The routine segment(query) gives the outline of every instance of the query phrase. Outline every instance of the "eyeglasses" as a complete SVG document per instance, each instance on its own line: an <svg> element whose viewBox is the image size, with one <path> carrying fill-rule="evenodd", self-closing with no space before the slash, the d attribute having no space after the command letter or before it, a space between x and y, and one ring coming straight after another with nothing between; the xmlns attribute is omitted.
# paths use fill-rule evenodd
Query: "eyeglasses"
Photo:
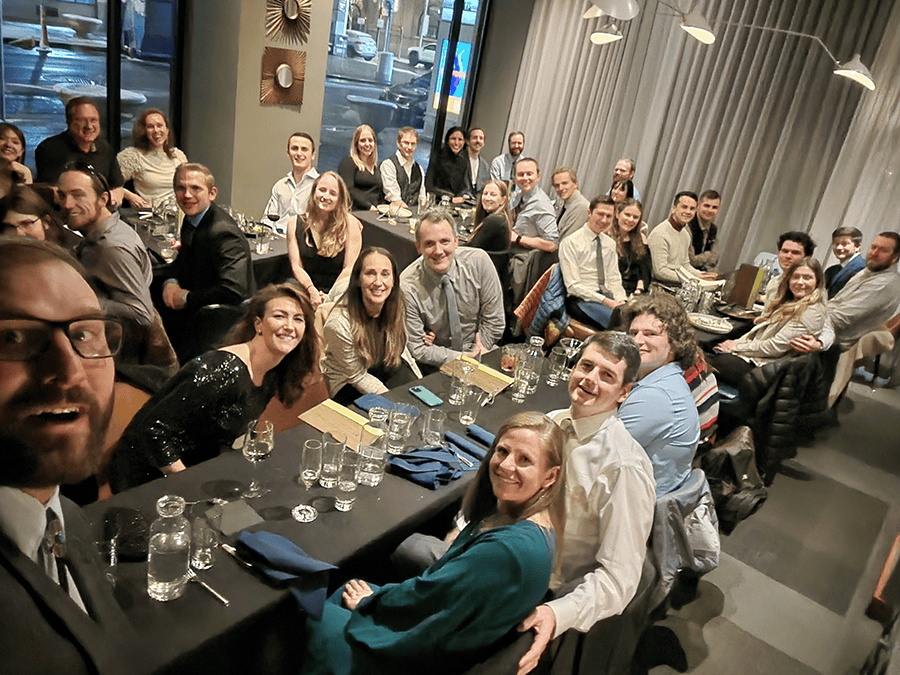
<svg viewBox="0 0 900 675"><path fill-rule="evenodd" d="M105 317L96 318L83 318L57 322L34 319L0 319L0 361L28 361L34 359L48 350L53 339L53 332L60 329L67 337L76 353L81 357L87 359L111 358L120 351L123 335L123 324L117 319Z"/></svg>
<svg viewBox="0 0 900 675"><path fill-rule="evenodd" d="M17 234L22 235L26 234L27 229L32 227L37 223L41 221L41 217L36 217L31 220L23 221L18 223L4 222L0 223L0 231L16 230Z"/></svg>

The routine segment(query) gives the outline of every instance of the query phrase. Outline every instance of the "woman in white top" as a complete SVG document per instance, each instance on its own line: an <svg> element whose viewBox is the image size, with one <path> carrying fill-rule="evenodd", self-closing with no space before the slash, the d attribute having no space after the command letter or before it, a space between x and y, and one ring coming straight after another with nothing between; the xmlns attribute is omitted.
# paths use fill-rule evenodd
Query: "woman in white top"
<svg viewBox="0 0 900 675"><path fill-rule="evenodd" d="M419 379L422 375L408 349L405 325L405 302L400 288L396 261L387 250L376 247L366 247L359 255L351 273L349 288L330 313L324 325L325 345L322 360L322 370L330 396L339 402L348 403L365 393L383 393L394 387Z"/></svg>
<svg viewBox="0 0 900 675"><path fill-rule="evenodd" d="M755 325L751 331L737 340L726 340L714 347L718 354L711 357L710 362L719 372L719 379L731 384L738 384L745 374L754 368L791 353L790 343L793 338L806 334L819 336L828 318L824 285L824 276L820 264L814 258L804 257L789 268L784 275L772 304L755 321Z"/></svg>
<svg viewBox="0 0 900 675"><path fill-rule="evenodd" d="M136 192L125 190L125 196L133 206L144 208L156 205L170 198L174 199L173 179L176 168L187 161L185 154L175 146L165 115L161 110L150 108L143 111L136 120L132 132L134 145L121 151L117 157L124 180L133 180Z"/></svg>

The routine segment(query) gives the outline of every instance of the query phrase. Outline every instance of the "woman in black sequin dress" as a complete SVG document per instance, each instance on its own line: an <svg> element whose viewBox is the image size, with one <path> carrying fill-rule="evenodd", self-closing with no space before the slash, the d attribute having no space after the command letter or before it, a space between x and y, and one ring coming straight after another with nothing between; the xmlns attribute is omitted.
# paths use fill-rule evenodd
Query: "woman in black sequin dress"
<svg viewBox="0 0 900 675"><path fill-rule="evenodd" d="M110 470L110 480L113 491L118 492L216 456L231 445L264 410L274 394L286 406L292 405L302 394L304 381L316 362L314 312L307 293L294 284L268 285L253 296L246 316L232 331L225 347L201 355L184 365L138 412L124 432L114 453Z"/></svg>

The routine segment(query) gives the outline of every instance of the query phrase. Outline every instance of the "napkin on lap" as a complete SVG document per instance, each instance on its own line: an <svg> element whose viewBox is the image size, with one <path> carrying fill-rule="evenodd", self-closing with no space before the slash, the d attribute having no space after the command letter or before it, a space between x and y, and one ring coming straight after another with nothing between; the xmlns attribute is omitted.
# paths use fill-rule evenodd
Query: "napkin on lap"
<svg viewBox="0 0 900 675"><path fill-rule="evenodd" d="M318 560L305 553L303 549L281 535L265 531L249 532L245 530L238 535L237 547L243 558L252 564L254 569L266 578L278 584L291 586L302 608L310 615L317 619L321 618L322 611L327 594L328 575L321 575L322 584L299 583L306 577L336 569L336 566Z"/></svg>

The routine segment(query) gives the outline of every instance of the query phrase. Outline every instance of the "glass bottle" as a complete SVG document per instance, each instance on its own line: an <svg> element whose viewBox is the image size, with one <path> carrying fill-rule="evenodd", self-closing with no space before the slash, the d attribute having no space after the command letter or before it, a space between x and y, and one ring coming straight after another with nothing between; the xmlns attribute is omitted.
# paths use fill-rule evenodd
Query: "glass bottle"
<svg viewBox="0 0 900 675"><path fill-rule="evenodd" d="M542 348L544 343L544 338L537 336L533 336L529 339L529 343L524 351L531 362L531 367L529 371L529 381L527 390L527 394L534 394L542 373L543 361L544 361Z"/></svg>
<svg viewBox="0 0 900 675"><path fill-rule="evenodd" d="M161 601L167 601L180 597L185 590L190 559L190 524L183 514L186 502L181 496L166 495L157 500L157 510L159 517L151 524L150 533L148 563L148 593L151 598Z"/></svg>

